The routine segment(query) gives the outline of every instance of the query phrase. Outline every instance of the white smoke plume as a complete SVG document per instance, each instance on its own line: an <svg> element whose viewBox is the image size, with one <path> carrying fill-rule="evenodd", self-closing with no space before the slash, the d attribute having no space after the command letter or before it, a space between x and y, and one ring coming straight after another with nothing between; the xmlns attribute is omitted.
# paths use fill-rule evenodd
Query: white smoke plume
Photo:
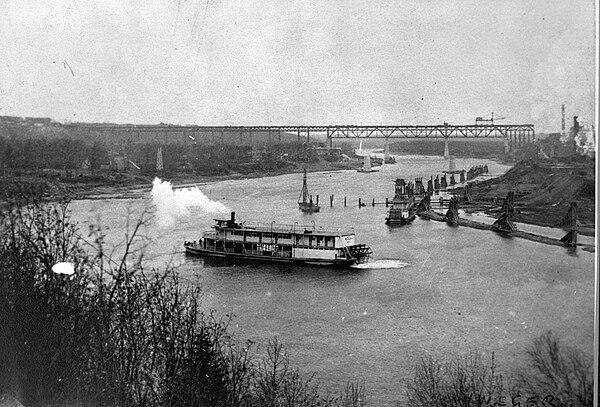
<svg viewBox="0 0 600 407"><path fill-rule="evenodd" d="M174 191L170 182L155 178L153 182L152 195L152 200L156 209L155 216L160 227L167 227L172 225L176 222L178 218L189 215L191 208L196 208L205 213L210 213L229 212L228 208L220 202L210 200L198 187L175 189Z"/></svg>
<svg viewBox="0 0 600 407"><path fill-rule="evenodd" d="M581 127L579 131L575 136L575 142L577 147L577 151L581 154L592 156L595 154L596 147L594 126L592 124L592 129L588 128L583 120L579 120L580 125Z"/></svg>
<svg viewBox="0 0 600 407"><path fill-rule="evenodd" d="M563 135L561 135L560 140L563 145L567 145L573 141L574 141L577 153L583 155L587 155L591 157L595 156L596 150L595 130L593 124L591 125L591 129L587 126L585 121L578 117L579 130L574 134L575 131L573 127Z"/></svg>

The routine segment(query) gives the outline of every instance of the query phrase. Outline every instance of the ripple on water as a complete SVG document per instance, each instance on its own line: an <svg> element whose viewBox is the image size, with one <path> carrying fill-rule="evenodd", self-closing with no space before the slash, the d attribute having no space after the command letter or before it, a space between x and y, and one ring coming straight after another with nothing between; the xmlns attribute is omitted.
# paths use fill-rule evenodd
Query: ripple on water
<svg viewBox="0 0 600 407"><path fill-rule="evenodd" d="M398 269L406 267L411 264L404 262L400 260L392 259L382 259L380 260L375 260L367 263L359 264L351 266L352 268L363 269Z"/></svg>

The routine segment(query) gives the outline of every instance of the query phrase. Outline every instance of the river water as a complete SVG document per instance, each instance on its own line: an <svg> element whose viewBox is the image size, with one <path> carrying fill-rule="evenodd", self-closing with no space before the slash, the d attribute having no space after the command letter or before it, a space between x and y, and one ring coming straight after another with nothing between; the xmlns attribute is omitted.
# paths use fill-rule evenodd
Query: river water
<svg viewBox="0 0 600 407"><path fill-rule="evenodd" d="M261 353L270 339L276 336L287 348L292 364L308 375L314 372L321 387L336 392L347 381L364 382L371 405L389 405L405 399L406 381L413 376L415 364L428 355L444 361L477 350L488 356L494 351L496 363L505 374L524 363L526 346L548 329L565 342L593 356L594 310L594 254L502 236L495 233L415 218L412 224L393 228L385 225L386 205L370 206L373 197L378 203L393 195L394 179L435 176L447 168L448 162L440 157L400 156L396 165L384 165L379 172L365 173L350 171L311 173L308 177L309 192L320 195L321 213L303 214L296 207L302 183L302 174L198 184L198 188L210 199L223 205L181 207L177 201L198 199L197 190L185 190L156 206L148 189L143 198L84 200L71 202L72 216L85 232L90 224L101 224L108 244L117 248L142 212L150 219L141 232L147 238L145 252L148 267L176 265L183 280L202 288L204 306L221 314L236 314L230 330L241 342L251 338ZM316 268L294 268L275 266L210 267L202 259L185 257L182 245L184 240L197 240L202 232L212 226L214 217L229 217L229 211L235 211L240 221L275 223L355 228L358 241L370 245L374 253L373 266L345 271ZM500 175L510 168L488 160L456 159L456 167L467 169L476 164L487 164L492 174ZM562 235L561 231L517 225L536 233ZM359 209L358 197L368 204ZM333 206L329 207L329 196L334 194Z"/></svg>

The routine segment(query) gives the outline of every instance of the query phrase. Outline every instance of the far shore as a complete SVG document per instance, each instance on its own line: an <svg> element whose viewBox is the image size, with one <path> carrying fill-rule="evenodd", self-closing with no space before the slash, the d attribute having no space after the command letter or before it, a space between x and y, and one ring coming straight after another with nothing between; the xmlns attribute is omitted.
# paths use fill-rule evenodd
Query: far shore
<svg viewBox="0 0 600 407"><path fill-rule="evenodd" d="M122 187L117 190L113 188L101 189L95 189L87 191L85 195L80 195L75 199L125 199L140 198L146 196L151 191L152 187L147 184L141 185L133 185L126 187ZM203 179L193 180L188 177L176 177L169 179L162 179L162 181L167 181L171 182L174 188L189 188L204 185L215 182L230 180L258 178L276 176L290 173L291 172L283 172L281 173L269 173L261 174L257 173L247 174L233 174L225 176L219 176L201 177ZM541 210L530 214L526 219L519 219L521 223L553 228L560 229L551 223ZM584 225L579 227L579 234L587 236L595 236L595 229L594 225ZM349 170L347 169L315 169L310 172L332 171L332 172ZM481 213L488 212L482 208ZM293 171L292 173L299 173L302 171Z"/></svg>
<svg viewBox="0 0 600 407"><path fill-rule="evenodd" d="M84 184L76 189L73 199L124 199L135 198L151 191L154 179L159 178L162 182L167 181L171 183L174 188L189 188L222 181L251 179L277 176L298 173L302 173L305 167L308 172L334 172L352 170L358 167L355 163L351 163L348 165L312 165L300 166L292 169L286 168L281 171L251 172L246 174L238 173L234 173L223 175L200 175L194 176L190 174L158 174L148 177L146 182L138 182L128 183L124 185L86 185Z"/></svg>
<svg viewBox="0 0 600 407"><path fill-rule="evenodd" d="M195 175L187 173L149 174L142 175L120 174L120 178L116 180L100 182L59 182L61 188L54 194L45 194L44 199L49 200L55 200L65 197L76 200L91 199L133 199L146 197L152 191L152 184L155 178L170 182L174 188L189 188L221 181L250 179L276 176L303 172L304 168L309 172L334 172L350 170L354 170L360 166L359 161L335 162L320 161L311 163L289 163L274 171L258 171L247 173L233 173L222 175ZM548 227L556 227L556 219L550 219L548 210L556 217L556 208L537 205L524 216L516 221L527 224ZM585 222L581 226L579 233L590 236L595 236L595 223ZM501 177L487 178L484 183L496 180ZM0 199L0 208L4 205ZM14 182L22 181L21 177ZM473 184L475 190L478 184Z"/></svg>
<svg viewBox="0 0 600 407"><path fill-rule="evenodd" d="M101 184L97 185L82 183L73 188L72 199L126 199L138 197L152 190L152 184L155 178L170 182L174 188L187 188L221 181L251 179L277 176L298 173L302 173L305 168L307 172L334 172L360 169L361 164L359 160L339 162L330 162L321 160L317 162L293 162L277 171L265 171L245 173L233 173L221 175L195 175L187 173L163 174L147 175L145 182L136 182L132 181L117 185ZM481 157L483 159L505 163L498 157Z"/></svg>

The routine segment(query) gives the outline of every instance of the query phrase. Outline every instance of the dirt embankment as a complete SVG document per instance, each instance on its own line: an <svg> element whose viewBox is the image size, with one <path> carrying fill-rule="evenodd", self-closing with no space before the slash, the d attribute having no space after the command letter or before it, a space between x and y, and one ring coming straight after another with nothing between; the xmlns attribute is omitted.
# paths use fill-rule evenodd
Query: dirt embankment
<svg viewBox="0 0 600 407"><path fill-rule="evenodd" d="M99 172L93 175L83 174L67 177L56 174L30 174L8 177L0 177L0 208L8 202L25 197L35 196L47 200L55 200L67 197L74 199L105 197L116 198L126 198L138 196L142 192L151 190L153 181L155 177L172 182L175 186L192 185L231 179L255 178L301 172L306 168L308 172L321 171L333 171L357 168L361 163L352 161L342 162L333 162L325 160L318 160L309 162L281 162L275 166L251 168L246 173L205 174L194 174L189 172L165 173Z"/></svg>
<svg viewBox="0 0 600 407"><path fill-rule="evenodd" d="M594 161L577 160L520 162L503 176L473 184L471 195L475 202L489 202L494 199L505 198L509 191L515 192L515 221L525 223L554 227L563 219L573 201L578 202L578 219L583 229L593 232L595 227L595 172ZM221 175L206 175L186 173L153 174L111 173L66 178L41 176L0 177L0 204L18 197L33 194L52 201L68 195L71 199L102 197L132 197L151 190L152 182L156 176L170 181L176 186L200 184L219 180L252 178L300 172L305 168L309 171L331 171L355 168L361 164L357 162L330 162L323 159L312 162L288 162L277 167L245 173L233 173ZM499 209L494 207L493 213Z"/></svg>
<svg viewBox="0 0 600 407"><path fill-rule="evenodd" d="M552 227L557 226L566 214L572 202L576 202L578 219L582 227L594 230L595 224L595 162L581 158L577 159L554 161L525 161L517 164L503 176L473 184L471 196L475 202L491 200L495 198L505 198L509 191L513 191L515 195L515 221L520 222Z"/></svg>

